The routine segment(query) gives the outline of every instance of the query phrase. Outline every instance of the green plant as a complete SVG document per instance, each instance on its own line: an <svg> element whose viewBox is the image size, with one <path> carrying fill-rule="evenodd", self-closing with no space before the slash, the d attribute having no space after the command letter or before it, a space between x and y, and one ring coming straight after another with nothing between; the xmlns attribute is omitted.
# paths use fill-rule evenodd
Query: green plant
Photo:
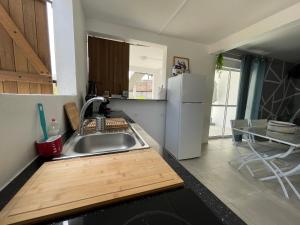
<svg viewBox="0 0 300 225"><path fill-rule="evenodd" d="M223 54L222 53L218 55L216 59L216 70L218 70L218 71L222 69L224 65L224 61Z"/></svg>

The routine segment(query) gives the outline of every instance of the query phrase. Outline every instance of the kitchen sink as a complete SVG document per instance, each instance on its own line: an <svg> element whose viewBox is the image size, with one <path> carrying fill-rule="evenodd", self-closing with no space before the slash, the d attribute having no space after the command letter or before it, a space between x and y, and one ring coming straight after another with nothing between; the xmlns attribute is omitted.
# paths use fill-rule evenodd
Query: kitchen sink
<svg viewBox="0 0 300 225"><path fill-rule="evenodd" d="M111 134L109 133L107 134L97 135L92 135L84 136L75 144L74 148L74 152L81 153L90 153L102 151L108 151L120 149L120 150L124 149L128 149L135 145L137 143L136 142L133 136L129 134L125 133L115 133Z"/></svg>
<svg viewBox="0 0 300 225"><path fill-rule="evenodd" d="M149 148L149 146L143 139L140 135L133 127L129 126L127 129L119 131L110 131L98 132L91 134L83 135L79 135L77 132L73 134L63 147L62 155L54 160L61 159L83 156L87 156L120 152L141 149Z"/></svg>

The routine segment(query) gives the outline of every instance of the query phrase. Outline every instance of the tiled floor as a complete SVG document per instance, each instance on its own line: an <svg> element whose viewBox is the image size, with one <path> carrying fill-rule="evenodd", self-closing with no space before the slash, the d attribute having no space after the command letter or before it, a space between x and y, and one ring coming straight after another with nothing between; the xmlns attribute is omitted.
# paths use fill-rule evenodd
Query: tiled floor
<svg viewBox="0 0 300 225"><path fill-rule="evenodd" d="M195 159L181 161L181 164L221 200L242 219L249 225L300 225L300 202L293 193L289 189L290 199L285 199L278 183L274 181L263 182L251 176L246 169L242 169L241 172L237 171L236 164L229 164L228 162L236 157L235 148L232 144L231 139L219 139L217 140L210 140L208 145L203 146L202 157ZM259 177L267 174L262 164L253 165L257 170L255 174ZM296 175L293 180L300 190L300 174L297 178Z"/></svg>

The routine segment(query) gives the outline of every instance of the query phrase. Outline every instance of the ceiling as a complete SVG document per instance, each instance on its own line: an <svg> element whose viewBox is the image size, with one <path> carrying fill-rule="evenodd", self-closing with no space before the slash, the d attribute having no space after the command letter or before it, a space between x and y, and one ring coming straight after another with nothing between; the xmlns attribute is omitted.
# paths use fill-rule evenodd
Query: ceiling
<svg viewBox="0 0 300 225"><path fill-rule="evenodd" d="M262 55L266 56L280 59L286 61L296 63L300 63L300 22L298 22L281 28L265 34L258 38L245 45L238 48L238 49L256 54Z"/></svg>
<svg viewBox="0 0 300 225"><path fill-rule="evenodd" d="M249 26L300 1L298 0L206 0L82 0L86 17L101 20L107 22L138 28L175 37L207 44L211 44L231 34Z"/></svg>

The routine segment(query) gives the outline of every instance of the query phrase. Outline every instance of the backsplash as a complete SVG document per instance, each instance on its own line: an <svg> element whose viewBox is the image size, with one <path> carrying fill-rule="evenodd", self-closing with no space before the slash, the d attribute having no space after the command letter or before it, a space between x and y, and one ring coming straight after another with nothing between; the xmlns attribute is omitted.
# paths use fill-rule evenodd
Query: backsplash
<svg viewBox="0 0 300 225"><path fill-rule="evenodd" d="M259 114L260 118L275 119L285 121L289 121L290 119L300 107L300 80L294 79L288 79L288 72L294 65L294 64L286 62L276 59L268 59L268 62L264 80L262 95L260 106L260 110Z"/></svg>

